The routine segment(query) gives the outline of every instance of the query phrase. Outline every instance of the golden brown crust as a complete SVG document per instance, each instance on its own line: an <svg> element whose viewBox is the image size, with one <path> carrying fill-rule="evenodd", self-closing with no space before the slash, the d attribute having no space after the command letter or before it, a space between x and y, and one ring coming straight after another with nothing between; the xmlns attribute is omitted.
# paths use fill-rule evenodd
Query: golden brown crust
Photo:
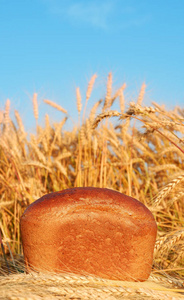
<svg viewBox="0 0 184 300"><path fill-rule="evenodd" d="M83 207L86 209L97 209L102 210L115 211L126 214L126 211L130 216L142 219L149 218L153 219L153 216L146 206L137 200L131 197L125 195L119 192L105 188L100 188L88 187L82 188L77 188L66 189L62 191L47 194L37 200L28 207L24 213L23 217L28 216L29 213L39 214L40 209L44 208L44 211L42 211L42 215L47 212L51 209L65 208L67 210L68 207L73 207L78 208Z"/></svg>
<svg viewBox="0 0 184 300"><path fill-rule="evenodd" d="M89 274L89 273L111 279L130 280L146 280L150 273L157 228L152 214L144 205L135 199L112 190L106 189L87 187L89 188L79 188L69 189L43 196L28 207L21 218L21 230L25 257L29 265L32 265L36 269L52 271L70 271L74 273Z"/></svg>

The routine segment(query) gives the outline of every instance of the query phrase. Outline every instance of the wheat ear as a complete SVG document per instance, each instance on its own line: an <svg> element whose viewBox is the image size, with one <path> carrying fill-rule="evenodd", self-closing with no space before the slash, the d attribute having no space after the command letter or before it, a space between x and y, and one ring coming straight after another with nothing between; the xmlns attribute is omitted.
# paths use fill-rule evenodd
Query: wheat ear
<svg viewBox="0 0 184 300"><path fill-rule="evenodd" d="M103 108L103 112L108 108L110 107L110 103L112 91L112 72L110 72L108 76L107 85L107 91L104 104Z"/></svg>
<svg viewBox="0 0 184 300"><path fill-rule="evenodd" d="M5 113L4 122L6 126L8 126L10 119L9 115L10 109L10 101L8 98L5 105Z"/></svg>
<svg viewBox="0 0 184 300"><path fill-rule="evenodd" d="M47 104L51 106L64 113L67 114L67 110L66 110L62 107L56 103L50 100L46 99L42 100Z"/></svg>
<svg viewBox="0 0 184 300"><path fill-rule="evenodd" d="M144 82L141 87L139 95L137 100L137 104L140 105L141 105L142 102L145 94L146 85Z"/></svg>
<svg viewBox="0 0 184 300"><path fill-rule="evenodd" d="M117 111L112 111L114 110L106 112L105 112L98 115L94 121L92 127L92 129L94 129L98 126L99 122L105 118L110 117L119 116L122 114Z"/></svg>
<svg viewBox="0 0 184 300"><path fill-rule="evenodd" d="M88 86L86 94L86 101L88 101L91 95L92 90L96 79L97 78L97 74L94 74L90 80Z"/></svg>
<svg viewBox="0 0 184 300"><path fill-rule="evenodd" d="M179 230L175 233L171 235L167 235L157 240L155 244L154 252L154 256L156 256L158 254L159 256L163 253L167 251L174 245L179 242L179 241L184 239L184 229L180 229L182 230ZM159 250L159 254L158 252Z"/></svg>
<svg viewBox="0 0 184 300"><path fill-rule="evenodd" d="M38 106L37 97L37 93L34 93L33 96L33 106L34 116L37 122L38 118Z"/></svg>
<svg viewBox="0 0 184 300"><path fill-rule="evenodd" d="M117 97L119 96L119 98L121 94L122 95L125 88L126 88L126 84L124 83L117 91L114 95L111 100L111 107Z"/></svg>
<svg viewBox="0 0 184 300"><path fill-rule="evenodd" d="M18 111L16 109L15 111L15 115L17 123L22 134L25 134L24 126L22 120Z"/></svg>
<svg viewBox="0 0 184 300"><path fill-rule="evenodd" d="M82 107L82 100L80 90L78 86L76 89L76 93L77 105L77 109L79 114L80 114Z"/></svg>
<svg viewBox="0 0 184 300"><path fill-rule="evenodd" d="M89 82L86 94L86 98L85 105L83 113L83 117L82 118L84 124L84 119L86 111L87 104L89 99L91 95L92 89L94 85L95 81L97 77L97 76L98 75L94 74Z"/></svg>
<svg viewBox="0 0 184 300"><path fill-rule="evenodd" d="M177 184L179 184L183 179L184 181L184 174L180 175L167 184L153 199L154 203L153 205L156 206L154 205L159 205L161 203L162 199L163 199L174 189Z"/></svg>

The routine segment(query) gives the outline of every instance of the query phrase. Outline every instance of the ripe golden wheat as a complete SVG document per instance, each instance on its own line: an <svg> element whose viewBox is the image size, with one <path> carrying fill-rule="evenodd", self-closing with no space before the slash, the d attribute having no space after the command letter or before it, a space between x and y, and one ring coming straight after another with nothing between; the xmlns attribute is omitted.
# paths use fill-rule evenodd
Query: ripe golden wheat
<svg viewBox="0 0 184 300"><path fill-rule="evenodd" d="M150 279L153 284L158 279L168 286L164 288L143 285L127 286L121 282L117 287L110 282L84 277L75 278L70 274L66 274L60 277L45 277L41 274L35 275L16 274L8 277L4 259L0 260L1 274L7 276L1 278L4 288L4 299L38 299L42 297L58 299L92 299L95 294L97 299L134 299L148 299L178 299L182 298L182 292L184 276L184 224L183 220L184 210L183 196L184 192L183 180L184 176L184 109L177 107L172 110L168 110L154 101L151 106L143 106L146 85L143 83L136 100L126 105L124 93L127 84L123 84L113 95L112 73L108 75L106 95L95 103L87 117L86 108L97 77L96 73L91 79L88 85L85 102L83 106L79 87L76 91L78 113L80 122L74 126L72 130L67 130L64 125L71 120L68 115L59 122L50 123L49 113L45 115L45 126L39 126L39 111L36 92L33 96L33 113L36 120L36 134L27 135L18 111L15 111L16 124L10 118L11 106L10 99L5 104L5 108L0 115L0 229L6 257L10 254L22 256L22 251L19 220L25 208L35 200L47 193L77 186L90 186L111 188L136 198L150 208L158 225L158 235L155 247L153 269ZM44 102L66 114L66 110L62 106L44 98ZM173 286L179 289L180 296L170 295ZM23 298L19 295L22 288ZM10 281L12 289L8 288ZM84 118L80 120L80 113ZM48 292L44 287L48 285ZM25 291L29 288L30 294Z"/></svg>

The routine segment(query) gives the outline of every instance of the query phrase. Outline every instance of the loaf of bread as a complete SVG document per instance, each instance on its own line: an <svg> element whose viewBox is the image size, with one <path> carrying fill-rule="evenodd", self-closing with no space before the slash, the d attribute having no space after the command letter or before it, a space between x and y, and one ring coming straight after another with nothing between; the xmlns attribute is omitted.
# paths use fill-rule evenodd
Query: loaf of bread
<svg viewBox="0 0 184 300"><path fill-rule="evenodd" d="M97 276L109 279L136 281L145 281L149 276L152 268L153 252L156 238L157 228L156 223L152 214L142 203L135 199L113 190L102 188L85 187L87 188L74 188L52 193L45 195L28 206L21 218L21 233L27 272L32 270L44 272L67 272L85 275L91 274Z"/></svg>

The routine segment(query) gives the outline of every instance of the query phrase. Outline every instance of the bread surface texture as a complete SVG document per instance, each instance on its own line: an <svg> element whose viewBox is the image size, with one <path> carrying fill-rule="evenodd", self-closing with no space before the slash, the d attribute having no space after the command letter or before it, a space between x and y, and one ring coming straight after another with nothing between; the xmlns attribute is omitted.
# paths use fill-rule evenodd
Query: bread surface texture
<svg viewBox="0 0 184 300"><path fill-rule="evenodd" d="M152 214L145 205L133 198L116 191L104 188L85 187L87 188L74 188L52 193L45 195L31 204L25 211L21 218L21 231L24 254L28 272L32 269L44 272L69 272L84 275L90 274L110 279L134 281L145 281L149 276L151 271L153 256L153 252L156 238L157 228L156 223Z"/></svg>

